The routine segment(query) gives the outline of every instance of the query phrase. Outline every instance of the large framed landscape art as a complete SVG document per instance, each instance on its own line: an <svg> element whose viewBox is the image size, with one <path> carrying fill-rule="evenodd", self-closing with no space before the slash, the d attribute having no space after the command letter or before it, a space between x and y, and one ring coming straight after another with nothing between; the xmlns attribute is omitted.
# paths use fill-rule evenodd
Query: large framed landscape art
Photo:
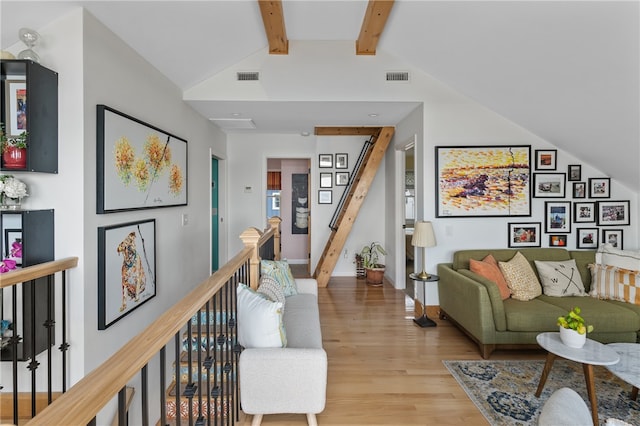
<svg viewBox="0 0 640 426"><path fill-rule="evenodd" d="M531 147L527 145L507 145L503 146L435 146L436 172L436 217L488 217L511 216L531 216L531 191L530 187L531 169L530 161L531 155Z"/></svg>

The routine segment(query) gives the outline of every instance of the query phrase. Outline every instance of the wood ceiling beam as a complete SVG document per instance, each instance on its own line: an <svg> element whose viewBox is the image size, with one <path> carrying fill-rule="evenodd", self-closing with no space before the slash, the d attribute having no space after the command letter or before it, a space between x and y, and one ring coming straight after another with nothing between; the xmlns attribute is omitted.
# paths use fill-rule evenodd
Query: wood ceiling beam
<svg viewBox="0 0 640 426"><path fill-rule="evenodd" d="M288 41L286 33L283 10L282 4L282 0L274 0L270 1L262 0L258 0L265 29L269 45L269 54L288 54Z"/></svg>
<svg viewBox="0 0 640 426"><path fill-rule="evenodd" d="M383 31L388 17L394 4L394 0L369 0L363 21L359 36L356 42L356 55L375 55L378 42Z"/></svg>
<svg viewBox="0 0 640 426"><path fill-rule="evenodd" d="M372 135L376 136L381 132L381 127L362 127L364 126L356 127L341 126L337 127L315 127L314 134L318 136L351 136Z"/></svg>

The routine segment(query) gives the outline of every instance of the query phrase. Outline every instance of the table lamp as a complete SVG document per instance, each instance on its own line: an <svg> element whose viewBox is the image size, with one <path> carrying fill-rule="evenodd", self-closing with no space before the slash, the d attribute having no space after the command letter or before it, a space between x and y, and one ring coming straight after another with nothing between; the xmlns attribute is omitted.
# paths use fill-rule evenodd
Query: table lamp
<svg viewBox="0 0 640 426"><path fill-rule="evenodd" d="M412 246L422 248L422 271L415 276L424 281L431 276L425 272L426 258L426 248L436 246L436 240L432 224L430 221L418 221L415 225L411 242Z"/></svg>

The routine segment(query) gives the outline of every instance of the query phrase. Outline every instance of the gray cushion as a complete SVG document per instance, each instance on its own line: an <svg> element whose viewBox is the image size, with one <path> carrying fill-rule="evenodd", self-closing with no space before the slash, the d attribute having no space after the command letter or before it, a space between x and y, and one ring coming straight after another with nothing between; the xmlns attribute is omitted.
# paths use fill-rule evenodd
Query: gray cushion
<svg viewBox="0 0 640 426"><path fill-rule="evenodd" d="M287 347L292 348L322 348L322 338L320 324L318 303L316 295L300 293L286 298L286 307L283 319L287 335Z"/></svg>

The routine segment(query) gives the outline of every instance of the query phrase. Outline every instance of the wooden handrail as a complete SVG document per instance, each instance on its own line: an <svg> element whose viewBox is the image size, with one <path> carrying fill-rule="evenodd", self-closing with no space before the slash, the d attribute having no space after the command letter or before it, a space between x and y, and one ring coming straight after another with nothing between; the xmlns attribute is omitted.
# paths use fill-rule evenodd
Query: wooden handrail
<svg viewBox="0 0 640 426"><path fill-rule="evenodd" d="M77 267L78 261L78 257L70 257L30 266L5 273L0 274L0 288L7 287L20 283L30 281L42 277L55 274L55 273Z"/></svg>
<svg viewBox="0 0 640 426"><path fill-rule="evenodd" d="M53 404L46 408L37 416L28 422L27 425L41 425L64 424L75 425L88 424L105 405L163 348L192 316L199 309L209 301L236 271L249 259L252 249L247 247L240 252L230 261L204 281L174 306L159 317L149 326L126 344L117 352L73 386Z"/></svg>

